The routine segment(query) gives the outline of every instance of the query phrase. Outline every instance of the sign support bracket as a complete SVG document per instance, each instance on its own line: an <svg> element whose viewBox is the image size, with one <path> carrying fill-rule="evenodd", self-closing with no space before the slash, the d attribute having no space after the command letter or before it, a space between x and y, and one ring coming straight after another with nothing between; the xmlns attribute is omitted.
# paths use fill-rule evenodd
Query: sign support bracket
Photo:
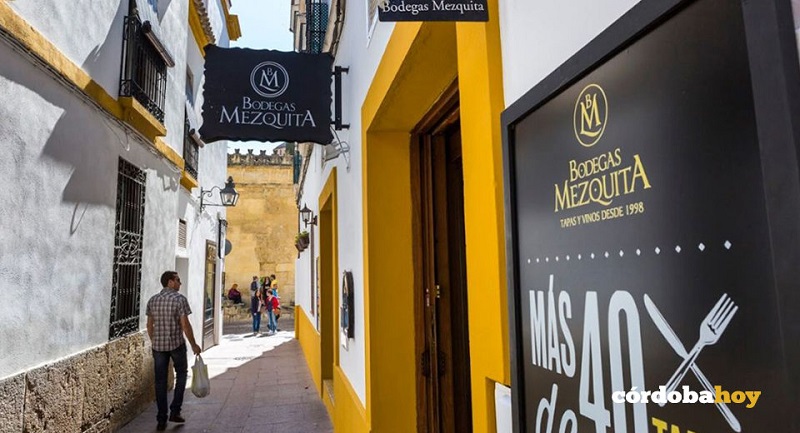
<svg viewBox="0 0 800 433"><path fill-rule="evenodd" d="M349 68L347 67L335 66L333 74L334 76L334 121L332 122L335 130L340 131L344 129L349 129L350 125L342 123L342 73L349 73Z"/></svg>

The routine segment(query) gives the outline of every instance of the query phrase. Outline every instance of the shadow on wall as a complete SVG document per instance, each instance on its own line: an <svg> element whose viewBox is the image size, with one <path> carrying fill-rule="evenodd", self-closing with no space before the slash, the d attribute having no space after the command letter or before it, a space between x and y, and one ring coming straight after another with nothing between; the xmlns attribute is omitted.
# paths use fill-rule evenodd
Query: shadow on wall
<svg viewBox="0 0 800 433"><path fill-rule="evenodd" d="M102 44L98 45L91 51L82 65L82 69L91 75L97 81L101 83L116 83L115 87L106 89L109 94L114 97L118 95L119 89L118 82L120 74L123 38L124 19L128 12L128 1L120 1L117 10L113 19L109 24L108 32L105 36ZM110 65L118 65L112 69Z"/></svg>
<svg viewBox="0 0 800 433"><path fill-rule="evenodd" d="M154 158L142 150L143 141L104 114L99 113L94 107L82 101L72 92L56 81L48 74L27 64L27 60L18 60L19 67L11 67L0 69L0 76L27 89L39 98L20 102L37 104L30 110L38 110L37 106L46 102L60 109L62 114L49 131L44 127L22 136L35 139L37 131L46 134L46 140L41 152L40 160L51 160L71 168L72 172L62 192L62 202L76 204L72 224L73 231L78 227L83 213L88 205L100 205L115 208L118 157L129 158L143 169L153 170L161 180L163 190L177 191L178 187L176 169L160 158ZM33 176L49 178L46 163L32 169L37 171ZM26 125L20 125L19 129L24 131ZM143 161L150 162L151 166L144 165ZM37 146L30 142L27 146ZM42 194L38 190L32 194Z"/></svg>
<svg viewBox="0 0 800 433"><path fill-rule="evenodd" d="M152 4L157 4L159 24L162 24L165 14L172 2L172 0L147 0Z"/></svg>

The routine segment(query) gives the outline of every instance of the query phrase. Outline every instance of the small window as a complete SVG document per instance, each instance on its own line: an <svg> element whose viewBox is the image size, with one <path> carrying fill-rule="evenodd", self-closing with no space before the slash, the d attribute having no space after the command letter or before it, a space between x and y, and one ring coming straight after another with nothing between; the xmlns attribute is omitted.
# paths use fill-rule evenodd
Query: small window
<svg viewBox="0 0 800 433"><path fill-rule="evenodd" d="M187 101L194 107L194 82L193 75L191 70L187 69L186 74L186 87L185 89Z"/></svg>
<svg viewBox="0 0 800 433"><path fill-rule="evenodd" d="M185 220L179 219L178 228L178 246L181 248L187 248L187 224Z"/></svg>

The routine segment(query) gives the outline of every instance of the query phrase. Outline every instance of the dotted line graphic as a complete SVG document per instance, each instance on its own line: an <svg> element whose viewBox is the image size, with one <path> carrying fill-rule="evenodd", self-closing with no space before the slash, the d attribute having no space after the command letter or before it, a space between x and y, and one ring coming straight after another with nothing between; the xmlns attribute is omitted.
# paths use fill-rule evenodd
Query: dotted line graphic
<svg viewBox="0 0 800 433"><path fill-rule="evenodd" d="M601 255L607 259L616 254L621 258L625 256L625 251L620 249L618 253L611 253L608 251L604 251ZM561 256L557 255L553 257L555 262L560 262L562 259L566 261L571 261L572 259L571 255ZM550 255L543 258L536 257L534 262L538 264L542 262L549 263L551 259ZM730 250L734 245L727 239L722 245L726 250ZM697 245L697 249L701 252L705 252L707 246L702 242ZM652 251L657 255L661 255L662 252L667 253L658 246L657 245ZM674 247L675 254L680 254L683 250L679 244ZM588 256L587 260L593 260L597 257L594 252L590 252ZM584 255L580 253L575 256L579 262L584 259ZM638 248L635 251L636 256L641 256L644 252ZM532 260L528 258L526 263L531 264Z"/></svg>

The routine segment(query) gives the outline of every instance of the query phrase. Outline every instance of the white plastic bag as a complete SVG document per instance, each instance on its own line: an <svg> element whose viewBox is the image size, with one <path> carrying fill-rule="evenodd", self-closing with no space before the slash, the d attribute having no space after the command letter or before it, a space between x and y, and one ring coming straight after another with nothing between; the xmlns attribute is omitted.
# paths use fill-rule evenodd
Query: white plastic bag
<svg viewBox="0 0 800 433"><path fill-rule="evenodd" d="M207 367L204 363L200 355L196 355L195 363L192 368L192 381L191 390L194 395L199 398L204 398L210 394L210 381Z"/></svg>

